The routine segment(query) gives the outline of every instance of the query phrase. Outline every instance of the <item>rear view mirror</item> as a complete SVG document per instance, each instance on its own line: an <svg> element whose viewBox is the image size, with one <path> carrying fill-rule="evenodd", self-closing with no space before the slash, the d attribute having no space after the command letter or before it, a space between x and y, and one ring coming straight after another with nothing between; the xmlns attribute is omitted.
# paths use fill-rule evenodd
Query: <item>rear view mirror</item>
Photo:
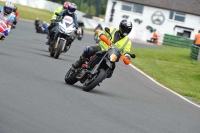
<svg viewBox="0 0 200 133"><path fill-rule="evenodd" d="M112 34L111 36L110 29L107 27L105 27L104 30L109 34L110 38L111 40L112 38Z"/></svg>
<svg viewBox="0 0 200 133"><path fill-rule="evenodd" d="M110 29L107 27L105 27L104 30L108 33L110 34Z"/></svg>
<svg viewBox="0 0 200 133"><path fill-rule="evenodd" d="M130 58L135 58L137 56L134 54L128 54L132 57Z"/></svg>

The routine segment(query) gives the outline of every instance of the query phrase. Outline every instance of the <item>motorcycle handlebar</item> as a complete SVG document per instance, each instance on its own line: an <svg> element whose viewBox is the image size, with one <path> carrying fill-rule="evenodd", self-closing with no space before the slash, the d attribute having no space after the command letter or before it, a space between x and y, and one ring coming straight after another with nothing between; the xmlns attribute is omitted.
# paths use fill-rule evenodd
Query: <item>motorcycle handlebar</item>
<svg viewBox="0 0 200 133"><path fill-rule="evenodd" d="M128 53L124 53L130 55L131 58L136 58L136 55L134 54Z"/></svg>

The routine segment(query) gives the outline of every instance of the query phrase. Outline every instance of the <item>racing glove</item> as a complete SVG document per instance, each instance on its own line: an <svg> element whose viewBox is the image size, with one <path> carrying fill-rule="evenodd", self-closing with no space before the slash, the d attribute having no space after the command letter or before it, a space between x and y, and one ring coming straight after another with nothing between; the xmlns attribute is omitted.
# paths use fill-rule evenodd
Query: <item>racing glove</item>
<svg viewBox="0 0 200 133"><path fill-rule="evenodd" d="M111 41L104 35L100 35L100 39L108 45L110 46L111 45Z"/></svg>
<svg viewBox="0 0 200 133"><path fill-rule="evenodd" d="M129 65L130 63L130 57L128 56L123 56L125 55L121 56L121 58L123 61L125 65Z"/></svg>

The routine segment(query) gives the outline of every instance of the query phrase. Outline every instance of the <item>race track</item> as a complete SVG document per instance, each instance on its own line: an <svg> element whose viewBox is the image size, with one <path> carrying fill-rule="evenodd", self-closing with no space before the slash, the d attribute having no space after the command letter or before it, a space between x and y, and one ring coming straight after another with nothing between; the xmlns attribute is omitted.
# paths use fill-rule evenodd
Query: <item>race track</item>
<svg viewBox="0 0 200 133"><path fill-rule="evenodd" d="M96 87L92 92L86 92L82 91L80 82L72 86L65 84L64 77L73 62L77 60L82 52L83 48L88 45L95 45L92 34L85 34L82 41L75 40L71 48L68 52L61 55L59 59L54 59L49 56L48 48L45 44L46 40L46 35L40 34L36 34L33 23L23 21L19 21L16 30L15 28L5 40L0 42L0 133L200 133L200 108L197 107L183 100L172 93L162 88L131 67L125 66L122 62L118 63L112 78L104 81L100 87ZM144 47L147 45L139 44L134 45ZM148 45L150 48L155 46Z"/></svg>

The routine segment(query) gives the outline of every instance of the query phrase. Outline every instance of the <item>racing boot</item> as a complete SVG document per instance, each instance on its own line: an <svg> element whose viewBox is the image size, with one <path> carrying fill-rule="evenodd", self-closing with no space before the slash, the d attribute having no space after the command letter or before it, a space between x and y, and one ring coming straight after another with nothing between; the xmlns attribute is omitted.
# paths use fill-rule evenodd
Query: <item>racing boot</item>
<svg viewBox="0 0 200 133"><path fill-rule="evenodd" d="M77 60L74 64L73 62L72 67L76 69L81 67L82 65L85 61L85 57L81 56L80 56L79 60Z"/></svg>

